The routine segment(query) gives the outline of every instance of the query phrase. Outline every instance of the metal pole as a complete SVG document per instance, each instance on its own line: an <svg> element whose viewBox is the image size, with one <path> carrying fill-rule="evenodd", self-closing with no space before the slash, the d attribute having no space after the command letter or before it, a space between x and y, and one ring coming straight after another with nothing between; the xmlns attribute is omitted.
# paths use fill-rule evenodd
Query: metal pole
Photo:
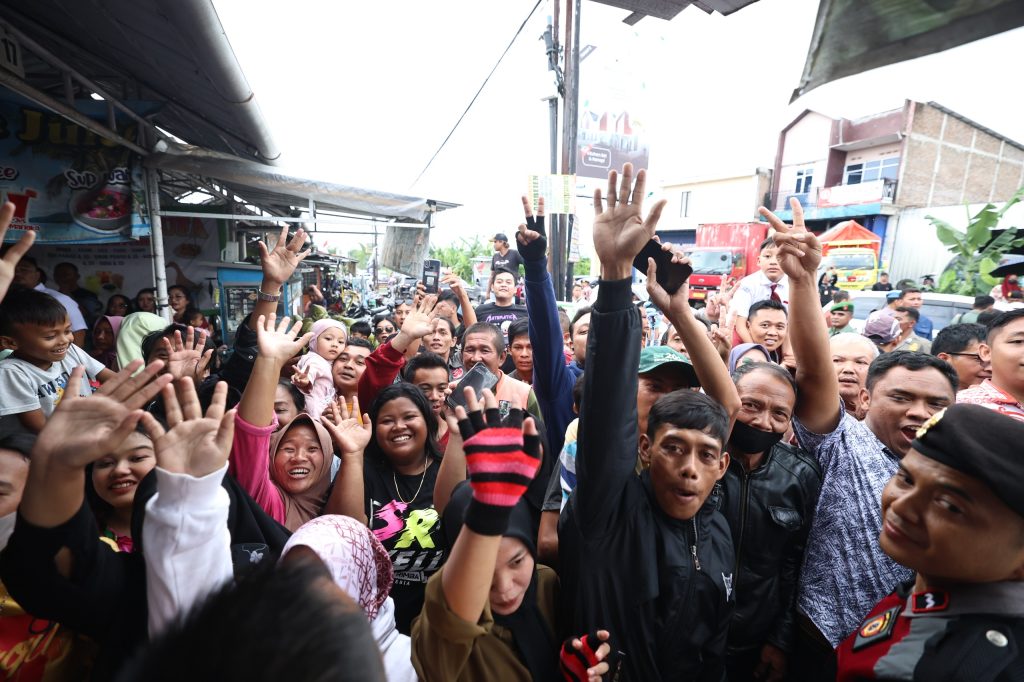
<svg viewBox="0 0 1024 682"><path fill-rule="evenodd" d="M567 127L567 146L569 150L567 174L574 176L576 172L577 157L578 110L579 100L580 28L581 0L575 0L575 10L573 18L574 26L572 35L570 63L573 77L567 88L565 116ZM565 276L563 280L563 300L570 300L574 270L573 264L568 263L568 254L571 248L571 242L574 219L574 215L569 215L564 235L565 241Z"/></svg>
<svg viewBox="0 0 1024 682"><path fill-rule="evenodd" d="M158 314L162 315L168 322L173 321L172 311L168 306L168 300L166 268L162 235L162 221L159 208L159 187L156 175L157 171L150 169L144 169L147 188L147 200L151 227L150 240L151 252L153 259Z"/></svg>

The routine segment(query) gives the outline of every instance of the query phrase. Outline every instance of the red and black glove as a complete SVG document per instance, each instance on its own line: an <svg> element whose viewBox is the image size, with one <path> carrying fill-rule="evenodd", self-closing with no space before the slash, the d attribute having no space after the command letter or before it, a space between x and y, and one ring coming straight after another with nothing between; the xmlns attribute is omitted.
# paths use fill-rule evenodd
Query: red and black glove
<svg viewBox="0 0 1024 682"><path fill-rule="evenodd" d="M572 644L574 638L570 638L565 641L560 651L560 665L564 678L570 682L587 682L588 678L587 670L601 662L597 657L597 651L603 642L595 630L580 638L582 645L580 649L574 648Z"/></svg>
<svg viewBox="0 0 1024 682"><path fill-rule="evenodd" d="M503 423L498 408L488 408L485 415L480 410L469 413L468 418L459 421L459 428L464 441L464 448L473 496L465 515L465 525L478 534L491 536L502 535L507 528L511 511L536 475L540 465L540 441L538 436L524 436L522 431L523 411L513 408Z"/></svg>

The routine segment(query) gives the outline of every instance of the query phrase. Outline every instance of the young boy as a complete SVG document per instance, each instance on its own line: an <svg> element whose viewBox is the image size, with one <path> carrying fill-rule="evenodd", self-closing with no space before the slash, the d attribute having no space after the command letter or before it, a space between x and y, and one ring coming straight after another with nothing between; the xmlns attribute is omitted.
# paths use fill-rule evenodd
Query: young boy
<svg viewBox="0 0 1024 682"><path fill-rule="evenodd" d="M86 373L78 389L79 395L90 395L97 386L115 374L73 344L73 334L66 310L62 304L47 294L29 289L10 292L0 305L0 343L14 352L0 364L0 435L22 431L38 433L63 396L71 370L78 365L85 365Z"/></svg>
<svg viewBox="0 0 1024 682"><path fill-rule="evenodd" d="M923 426L881 496L883 525L879 540L882 550L898 563L916 571L915 581L901 585L873 608L860 625L838 648L839 681L883 679L902 680L1018 680L1024 675L1020 646L1024 636L1024 469L1019 456L1019 445L1024 436L1024 424L980 406L959 404L937 414Z"/></svg>
<svg viewBox="0 0 1024 682"><path fill-rule="evenodd" d="M992 377L957 394L957 402L981 405L1020 420L1024 420L1024 336L1024 309L1002 312L988 325L987 342L978 346L979 361L989 365Z"/></svg>

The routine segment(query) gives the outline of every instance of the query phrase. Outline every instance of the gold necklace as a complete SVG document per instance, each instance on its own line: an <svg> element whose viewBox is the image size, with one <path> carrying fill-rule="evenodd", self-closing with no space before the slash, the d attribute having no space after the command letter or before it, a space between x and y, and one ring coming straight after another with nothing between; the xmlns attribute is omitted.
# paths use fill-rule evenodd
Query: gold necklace
<svg viewBox="0 0 1024 682"><path fill-rule="evenodd" d="M422 489L425 480L426 472L428 468L428 455L425 454L424 463L424 467L420 482L412 498L408 502L402 497L397 483L397 475L395 470L393 468L393 483L395 487L396 495L401 502L407 506L412 504L418 496Z"/></svg>

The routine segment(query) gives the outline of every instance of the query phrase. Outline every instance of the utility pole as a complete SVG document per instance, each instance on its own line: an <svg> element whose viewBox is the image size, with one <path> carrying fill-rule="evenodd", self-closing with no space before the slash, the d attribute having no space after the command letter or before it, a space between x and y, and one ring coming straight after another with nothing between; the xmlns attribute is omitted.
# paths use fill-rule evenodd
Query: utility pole
<svg viewBox="0 0 1024 682"><path fill-rule="evenodd" d="M569 51L565 62L564 79L565 86L563 94L564 100L561 171L562 175L574 175L576 170L578 113L579 73L579 36L581 0L566 0L565 31L566 35L565 44ZM572 216L567 216L565 230L559 230L557 238L553 237L557 242L552 252L557 257L552 273L557 300L566 300L569 289L567 260L572 221Z"/></svg>
<svg viewBox="0 0 1024 682"><path fill-rule="evenodd" d="M550 155L550 172L553 176L558 173L558 103L559 95L564 95L564 82L559 60L561 49L558 43L558 0L555 0L555 14L553 18L549 16L548 25L542 37L544 41L549 71L553 72L558 93L545 99L549 102ZM554 288L557 298L559 290L557 275L557 265L559 261L560 227L560 214L550 212L547 217L549 237L549 252L548 269L555 284Z"/></svg>

